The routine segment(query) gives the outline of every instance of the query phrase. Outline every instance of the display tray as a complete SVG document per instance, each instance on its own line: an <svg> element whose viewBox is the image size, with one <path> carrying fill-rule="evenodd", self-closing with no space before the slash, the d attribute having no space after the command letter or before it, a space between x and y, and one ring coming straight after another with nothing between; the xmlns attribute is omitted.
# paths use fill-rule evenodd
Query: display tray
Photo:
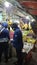
<svg viewBox="0 0 37 65"><path fill-rule="evenodd" d="M33 49L34 45L35 44L31 44L30 42L30 44L26 42L25 41L23 47L22 52L25 53L26 51L27 54Z"/></svg>

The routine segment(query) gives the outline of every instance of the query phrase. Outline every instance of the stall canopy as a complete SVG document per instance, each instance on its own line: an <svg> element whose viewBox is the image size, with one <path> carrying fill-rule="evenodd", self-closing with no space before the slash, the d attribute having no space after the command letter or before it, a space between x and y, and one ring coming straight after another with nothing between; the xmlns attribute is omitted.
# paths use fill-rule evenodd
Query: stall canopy
<svg viewBox="0 0 37 65"><path fill-rule="evenodd" d="M25 9L26 7L26 9L29 13L33 15L37 15L37 1L22 1L21 4Z"/></svg>

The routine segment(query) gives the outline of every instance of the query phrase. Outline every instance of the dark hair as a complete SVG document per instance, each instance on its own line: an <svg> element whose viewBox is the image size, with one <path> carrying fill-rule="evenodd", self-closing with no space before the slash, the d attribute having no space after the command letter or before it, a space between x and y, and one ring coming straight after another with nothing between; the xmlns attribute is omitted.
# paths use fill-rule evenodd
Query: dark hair
<svg viewBox="0 0 37 65"><path fill-rule="evenodd" d="M19 26L15 23L14 22L11 26L13 30L14 29L18 27Z"/></svg>
<svg viewBox="0 0 37 65"><path fill-rule="evenodd" d="M8 25L8 29L10 32L10 27Z"/></svg>
<svg viewBox="0 0 37 65"><path fill-rule="evenodd" d="M32 22L31 25L32 29L35 34L37 34L37 22Z"/></svg>

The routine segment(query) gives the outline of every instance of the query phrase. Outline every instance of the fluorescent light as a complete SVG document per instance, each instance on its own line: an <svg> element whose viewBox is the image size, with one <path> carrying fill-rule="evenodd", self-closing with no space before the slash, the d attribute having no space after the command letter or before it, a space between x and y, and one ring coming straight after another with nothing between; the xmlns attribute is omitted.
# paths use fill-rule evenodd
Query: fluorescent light
<svg viewBox="0 0 37 65"><path fill-rule="evenodd" d="M32 22L36 20L34 19L31 20Z"/></svg>
<svg viewBox="0 0 37 65"><path fill-rule="evenodd" d="M5 7L9 7L9 5L10 3L6 1L5 4L4 2Z"/></svg>
<svg viewBox="0 0 37 65"><path fill-rule="evenodd" d="M30 19L29 16L26 16L26 19Z"/></svg>
<svg viewBox="0 0 37 65"><path fill-rule="evenodd" d="M19 25L19 20L14 20L14 23L18 23Z"/></svg>

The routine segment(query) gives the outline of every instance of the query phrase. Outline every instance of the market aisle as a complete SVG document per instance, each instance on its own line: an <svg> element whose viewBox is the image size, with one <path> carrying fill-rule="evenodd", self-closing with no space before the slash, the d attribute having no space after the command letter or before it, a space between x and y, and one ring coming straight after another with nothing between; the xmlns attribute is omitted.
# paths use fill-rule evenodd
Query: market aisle
<svg viewBox="0 0 37 65"><path fill-rule="evenodd" d="M29 64L30 65L37 65L37 49L36 47L35 51L32 52L32 58Z"/></svg>
<svg viewBox="0 0 37 65"><path fill-rule="evenodd" d="M33 51L32 53L32 57L31 61L28 61L30 62L26 65L37 65L37 48L34 53ZM5 60L2 61L0 65L15 65L13 63L17 61L17 58L16 57L12 57L11 60L10 58L8 63L4 63L3 61Z"/></svg>
<svg viewBox="0 0 37 65"><path fill-rule="evenodd" d="M4 60L0 63L0 65L14 65L14 62L18 61L16 60L18 59L13 57L7 61L9 62L7 63L5 63Z"/></svg>

